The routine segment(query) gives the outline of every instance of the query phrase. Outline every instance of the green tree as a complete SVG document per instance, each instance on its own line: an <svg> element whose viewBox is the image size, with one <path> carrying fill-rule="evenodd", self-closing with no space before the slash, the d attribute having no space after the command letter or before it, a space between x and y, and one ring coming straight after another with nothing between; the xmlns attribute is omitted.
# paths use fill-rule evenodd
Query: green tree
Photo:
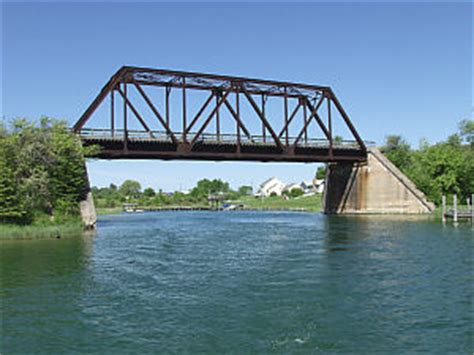
<svg viewBox="0 0 474 355"><path fill-rule="evenodd" d="M449 136L447 140L447 144L452 145L450 146L460 147L462 144L462 139L459 134L453 134Z"/></svg>
<svg viewBox="0 0 474 355"><path fill-rule="evenodd" d="M201 200L207 199L208 195L213 194L221 193L225 194L231 191L228 183L218 179L211 180L207 179L203 179L198 181L196 187L193 188L190 193L190 196L196 199Z"/></svg>
<svg viewBox="0 0 474 355"><path fill-rule="evenodd" d="M327 168L326 165L322 165L317 168L316 175L316 179L325 179L326 173Z"/></svg>
<svg viewBox="0 0 474 355"><path fill-rule="evenodd" d="M470 119L465 119L460 122L458 126L459 128L461 137L468 143L473 147L474 145L474 120Z"/></svg>
<svg viewBox="0 0 474 355"><path fill-rule="evenodd" d="M409 145L401 136L397 135L388 135L386 137L385 144L383 148L384 153L397 167L404 171L410 166L411 162L411 149Z"/></svg>
<svg viewBox="0 0 474 355"><path fill-rule="evenodd" d="M333 143L337 145L337 144L341 144L343 141L343 137L338 135L336 135L333 139Z"/></svg>
<svg viewBox="0 0 474 355"><path fill-rule="evenodd" d="M75 136L70 134L65 122L57 122L53 123L50 119L44 118L41 122L41 133L47 137L52 162L47 169L49 177L49 187L54 208L58 209L60 213L73 215L78 213L78 202L85 198L88 188L86 167L85 169L84 152L80 140Z"/></svg>
<svg viewBox="0 0 474 355"><path fill-rule="evenodd" d="M126 198L135 198L139 197L141 189L141 186L139 182L134 180L125 180L122 184L119 189L120 194Z"/></svg>
<svg viewBox="0 0 474 355"><path fill-rule="evenodd" d="M428 197L428 198L439 205L442 194L457 194L463 202L474 190L474 150L471 145L462 144L461 136L465 138L466 143L470 143L468 134L470 130L468 122L464 121L459 124L461 132L457 134L450 135L445 142L441 142L430 146L426 141L421 142L419 150L411 150L407 144L398 136L389 136L393 138L387 140L385 152L389 159L405 173Z"/></svg>
<svg viewBox="0 0 474 355"><path fill-rule="evenodd" d="M253 191L253 190L252 186L244 185L245 186L240 186L238 190L238 195L243 196L247 196L252 195Z"/></svg>
<svg viewBox="0 0 474 355"><path fill-rule="evenodd" d="M21 204L29 215L47 214L51 216L58 216L64 214L78 215L78 203L84 196L88 186L85 171L84 156L93 152L94 148L83 148L78 138L70 132L65 123L42 116L38 124L31 123L24 119L15 119L6 127L2 125L0 135L2 139L2 161L11 169L10 174L14 182L16 195L21 200Z"/></svg>
<svg viewBox="0 0 474 355"><path fill-rule="evenodd" d="M145 197L150 198L154 197L156 194L154 190L152 189L154 188L149 187L145 189L144 188L143 194Z"/></svg>
<svg viewBox="0 0 474 355"><path fill-rule="evenodd" d="M0 223L27 223L31 219L31 215L27 213L23 202L22 202L17 189L15 188L15 184L13 170L7 164L6 158L2 155L0 158L0 172L1 170L0 179ZM0 149L5 141L0 138Z"/></svg>
<svg viewBox="0 0 474 355"><path fill-rule="evenodd" d="M298 188L294 188L289 191L287 190L283 192L283 195L287 196L291 198L295 198L303 195L304 193L304 191L302 189Z"/></svg>

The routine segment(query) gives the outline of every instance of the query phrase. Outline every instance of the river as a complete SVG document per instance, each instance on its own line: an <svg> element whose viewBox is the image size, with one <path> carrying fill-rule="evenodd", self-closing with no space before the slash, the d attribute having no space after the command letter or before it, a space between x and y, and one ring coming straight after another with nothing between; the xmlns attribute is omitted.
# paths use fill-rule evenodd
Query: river
<svg viewBox="0 0 474 355"><path fill-rule="evenodd" d="M473 353L473 265L474 237L469 224L455 227L417 218L397 217L330 217L319 214L280 212L158 212L149 213L100 216L97 234L50 240L2 242L0 246L1 353L133 353L170 352L174 353L325 352L329 351L351 353L386 352Z"/></svg>

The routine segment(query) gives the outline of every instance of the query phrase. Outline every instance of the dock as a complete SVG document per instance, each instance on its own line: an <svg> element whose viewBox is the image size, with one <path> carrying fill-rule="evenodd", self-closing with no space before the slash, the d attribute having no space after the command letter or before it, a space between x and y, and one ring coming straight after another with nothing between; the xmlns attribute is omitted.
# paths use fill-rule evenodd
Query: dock
<svg viewBox="0 0 474 355"><path fill-rule="evenodd" d="M447 199L445 195L442 196L442 220L444 224L448 219L452 220L456 225L459 220L470 220L474 228L474 194L472 194L470 199L467 197L467 206L458 206L458 199L455 193L452 200L452 206L447 207Z"/></svg>

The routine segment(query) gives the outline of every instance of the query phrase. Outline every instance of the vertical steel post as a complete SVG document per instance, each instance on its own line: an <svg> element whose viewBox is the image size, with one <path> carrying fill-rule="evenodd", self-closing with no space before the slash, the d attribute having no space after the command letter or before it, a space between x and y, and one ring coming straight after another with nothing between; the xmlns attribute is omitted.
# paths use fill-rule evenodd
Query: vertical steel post
<svg viewBox="0 0 474 355"><path fill-rule="evenodd" d="M124 144L123 146L124 150L128 150L128 131L127 108L128 110L126 101L124 98L123 103L123 112L124 124L123 122L124 128ZM124 97L127 98L127 84L125 83L123 83L123 87Z"/></svg>
<svg viewBox="0 0 474 355"><path fill-rule="evenodd" d="M186 108L186 81L184 76L182 79L183 80L182 95L182 110L183 118L182 116L183 122L183 131L182 136L183 142L186 142L186 131L187 127Z"/></svg>
<svg viewBox="0 0 474 355"><path fill-rule="evenodd" d="M263 143L267 142L266 141L266 128L264 123L262 121L262 135ZM263 93L261 97L262 99L262 114L265 118L265 102L266 104L265 96Z"/></svg>
<svg viewBox="0 0 474 355"><path fill-rule="evenodd" d="M442 195L442 219L443 225L446 221L446 196L444 195Z"/></svg>
<svg viewBox="0 0 474 355"><path fill-rule="evenodd" d="M306 145L308 142L307 125L307 109L306 100L302 98L299 99L302 101L303 107L304 128L304 139Z"/></svg>
<svg viewBox="0 0 474 355"><path fill-rule="evenodd" d="M114 137L115 133L115 120L114 115L115 117L115 112L114 107L115 109L114 96L114 90L111 90L110 96L111 112L111 136Z"/></svg>
<svg viewBox="0 0 474 355"><path fill-rule="evenodd" d="M171 87L170 86L166 86L165 89L165 117L166 123L168 126L169 128L170 124L170 119L169 104L169 100L171 89Z"/></svg>
<svg viewBox="0 0 474 355"><path fill-rule="evenodd" d="M288 119L288 102L287 87L285 87L284 92L285 92L284 99L284 107L285 125L285 141L287 148L289 145L289 138Z"/></svg>
<svg viewBox="0 0 474 355"><path fill-rule="evenodd" d="M332 127L331 108L331 101L330 97L327 97L327 105L328 121L329 141L329 157L332 158L333 158L333 146Z"/></svg>
<svg viewBox="0 0 474 355"><path fill-rule="evenodd" d="M217 107L216 114L216 131L217 141L220 142L220 107L217 106L220 98L220 93L216 93L216 107Z"/></svg>
<svg viewBox="0 0 474 355"><path fill-rule="evenodd" d="M237 128L236 126L237 132L237 152L240 153L241 149L241 140L240 129L241 131L240 125L240 121L241 117L240 116L240 104L239 95L240 93L238 89L236 92L236 106L237 124Z"/></svg>

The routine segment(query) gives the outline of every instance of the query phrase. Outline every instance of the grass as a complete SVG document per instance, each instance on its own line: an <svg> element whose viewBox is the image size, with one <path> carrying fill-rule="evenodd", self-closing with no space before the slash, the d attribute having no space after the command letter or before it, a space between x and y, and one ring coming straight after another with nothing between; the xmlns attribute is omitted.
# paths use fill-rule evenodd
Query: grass
<svg viewBox="0 0 474 355"><path fill-rule="evenodd" d="M282 197L277 196L271 197L261 198L257 198L253 196L249 196L243 197L237 200L232 201L232 203L239 204L243 204L246 208L265 209L281 210L288 209L301 209L312 212L320 212L322 208L322 195L316 194L317 195L302 197L294 198L286 200Z"/></svg>
<svg viewBox="0 0 474 355"><path fill-rule="evenodd" d="M82 222L69 222L64 224L50 225L35 224L23 226L8 224L0 224L0 240L13 240L34 239L38 239L59 238L68 237L77 235L78 233L82 233L84 228Z"/></svg>
<svg viewBox="0 0 474 355"><path fill-rule="evenodd" d="M101 208L96 208L96 214L99 215L104 215L119 214L123 212L123 208L121 207L103 207Z"/></svg>

